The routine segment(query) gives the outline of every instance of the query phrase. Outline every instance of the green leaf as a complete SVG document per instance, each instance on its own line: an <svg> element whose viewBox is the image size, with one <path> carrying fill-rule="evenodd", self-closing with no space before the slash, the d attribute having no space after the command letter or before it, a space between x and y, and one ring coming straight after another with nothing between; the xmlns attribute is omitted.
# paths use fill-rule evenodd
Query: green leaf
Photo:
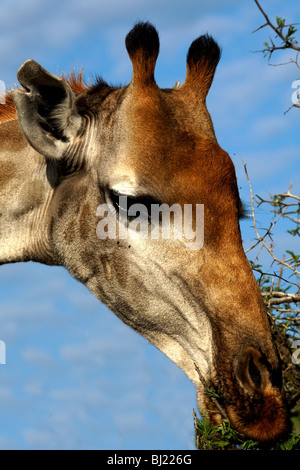
<svg viewBox="0 0 300 470"><path fill-rule="evenodd" d="M219 447L224 447L230 444L229 443L228 441L215 441L215 444Z"/></svg>
<svg viewBox="0 0 300 470"><path fill-rule="evenodd" d="M280 17L276 16L276 21L279 28L284 26L285 22L285 19L283 19Z"/></svg>
<svg viewBox="0 0 300 470"><path fill-rule="evenodd" d="M286 37L290 39L290 40L293 39L295 38L293 38L289 37L297 31L297 28L296 30L292 24L291 27L290 25L286 36Z"/></svg>
<svg viewBox="0 0 300 470"><path fill-rule="evenodd" d="M292 434L290 438L283 442L279 444L280 449L283 450L291 450L295 448L299 448L300 436L298 435Z"/></svg>
<svg viewBox="0 0 300 470"><path fill-rule="evenodd" d="M242 450L248 450L252 448L253 447L258 445L258 442L256 441L248 440L244 442L241 445Z"/></svg>
<svg viewBox="0 0 300 470"><path fill-rule="evenodd" d="M295 253L294 252L290 250L286 250L286 254L287 252L293 259L296 263L299 261L300 255L295 255Z"/></svg>
<svg viewBox="0 0 300 470"><path fill-rule="evenodd" d="M300 236L300 226L295 229L286 230L288 231L286 232L292 235L292 236L296 236L296 235Z"/></svg>

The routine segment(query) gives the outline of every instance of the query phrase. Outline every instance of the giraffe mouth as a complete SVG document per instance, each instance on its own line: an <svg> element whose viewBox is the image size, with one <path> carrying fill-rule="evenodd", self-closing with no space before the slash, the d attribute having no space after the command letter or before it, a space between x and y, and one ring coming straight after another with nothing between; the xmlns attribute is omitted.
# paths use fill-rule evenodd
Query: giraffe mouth
<svg viewBox="0 0 300 470"><path fill-rule="evenodd" d="M228 422L233 429L239 433L245 438L264 443L271 443L276 441L283 437L289 430L285 401L280 394L270 391L264 395L258 394L250 398L243 396L231 398L230 403L226 403L226 399L213 396L205 396L204 401L202 398L202 408L200 411L202 416L208 418L212 425L219 425Z"/></svg>
<svg viewBox="0 0 300 470"><path fill-rule="evenodd" d="M230 426L246 438L261 442L273 442L284 436L289 430L288 414L284 392L277 379L270 380L271 374L267 372L262 364L258 365L260 358L254 348L247 348L246 352L235 371L227 381L221 380L211 380L208 384L200 374L199 369L195 366L200 379L201 385L198 389L199 408L202 416L208 418L212 425L219 425L225 421L229 422Z"/></svg>

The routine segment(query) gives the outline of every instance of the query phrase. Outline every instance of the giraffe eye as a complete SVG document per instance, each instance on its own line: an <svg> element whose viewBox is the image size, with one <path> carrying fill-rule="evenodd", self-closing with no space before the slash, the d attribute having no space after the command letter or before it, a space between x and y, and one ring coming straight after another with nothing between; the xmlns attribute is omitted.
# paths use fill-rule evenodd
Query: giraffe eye
<svg viewBox="0 0 300 470"><path fill-rule="evenodd" d="M115 191L110 191L110 198L113 205L119 216L130 219L130 217L128 213L130 207L134 204L138 203L138 198L124 194L119 193Z"/></svg>
<svg viewBox="0 0 300 470"><path fill-rule="evenodd" d="M159 204L159 202L152 198L148 196L140 195L142 196L135 196L118 193L118 192L114 190L109 190L109 198L119 216L124 218L126 217L129 221L137 217L137 216L142 217L151 221L151 207L155 204Z"/></svg>

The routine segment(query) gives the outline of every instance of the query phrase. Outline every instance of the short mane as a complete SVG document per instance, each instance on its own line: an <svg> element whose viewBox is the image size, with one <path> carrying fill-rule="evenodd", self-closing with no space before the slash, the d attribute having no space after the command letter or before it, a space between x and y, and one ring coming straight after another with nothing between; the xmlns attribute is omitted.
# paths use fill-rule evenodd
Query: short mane
<svg viewBox="0 0 300 470"><path fill-rule="evenodd" d="M77 74L74 72L69 73L67 76L61 74L61 78L69 84L74 94L77 96L89 88L90 88L88 84L84 81L83 76L83 69ZM0 123L17 119L16 111L10 91L4 95L5 102L2 104L0 100Z"/></svg>

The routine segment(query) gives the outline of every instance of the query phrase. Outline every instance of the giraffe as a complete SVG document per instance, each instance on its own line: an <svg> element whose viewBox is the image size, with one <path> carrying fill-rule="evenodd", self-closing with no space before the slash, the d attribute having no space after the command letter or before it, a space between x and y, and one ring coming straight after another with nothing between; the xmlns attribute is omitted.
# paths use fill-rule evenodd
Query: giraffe
<svg viewBox="0 0 300 470"><path fill-rule="evenodd" d="M31 261L64 267L127 324L150 341L181 368L197 387L199 411L216 424L227 418L233 427L253 440L270 441L279 438L288 428L288 416L282 382L279 356L273 343L268 319L259 290L243 249L239 222L242 212L233 162L217 142L212 121L206 106L206 99L221 55L219 46L210 35L202 35L192 43L187 54L185 83L172 89L160 89L155 80L155 68L159 50L159 35L152 24L139 22L126 36L126 47L133 69L132 81L124 87L112 87L101 79L89 87L80 79L54 76L32 60L25 61L16 75L23 89L13 89L7 96L6 104L0 105L0 182L1 188L0 263ZM201 249L188 250L183 240L174 237L153 239L134 237L129 228L129 209L122 206L121 198L125 198L129 205L142 204L144 208L156 205L202 205L204 209L204 240ZM101 240L97 234L99 209L104 204L112 208L111 217L127 228L127 237L109 237ZM206 386L213 388L220 398L214 403L206 394Z"/></svg>

